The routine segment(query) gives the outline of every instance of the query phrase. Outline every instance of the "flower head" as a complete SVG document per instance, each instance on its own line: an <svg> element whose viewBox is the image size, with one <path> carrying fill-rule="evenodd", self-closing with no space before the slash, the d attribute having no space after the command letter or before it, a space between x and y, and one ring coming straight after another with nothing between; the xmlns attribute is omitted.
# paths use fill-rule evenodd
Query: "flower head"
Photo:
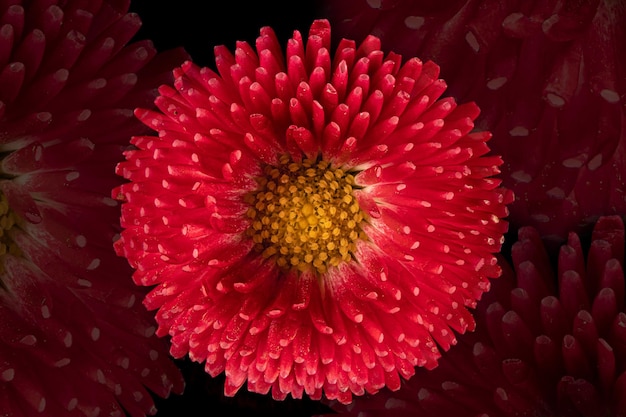
<svg viewBox="0 0 626 417"><path fill-rule="evenodd" d="M512 270L507 270L477 307L477 331L460 336L459 344L442 357L438 368L430 372L420 371L396 393L388 392L357 400L347 409L339 404L334 407L337 411L362 417L394 415L429 416L451 415L460 416L528 416L532 415L569 417L618 416L626 414L626 362L626 311L624 274L623 270L625 237L623 220L617 216L601 217L595 226L590 245L584 245L577 234L570 233L566 244L561 247L557 265L552 265L536 230L528 226L519 230L519 239L512 247Z"/></svg>
<svg viewBox="0 0 626 417"><path fill-rule="evenodd" d="M119 204L110 197L110 189L122 181L113 173L130 136L147 130L131 113L136 106L149 105L156 95L155 86L168 80L172 66L179 65L186 56L177 51L157 56L151 42L143 41L125 46L141 25L137 15L127 14L128 4L123 1L12 1L0 3L0 406L0 414L10 416L123 416L144 416L155 411L151 393L166 397L172 389L180 391L184 385L180 374L168 357L164 342L155 336L153 319L139 301L146 295L131 282L131 269L115 253L111 244L119 232Z"/></svg>
<svg viewBox="0 0 626 417"><path fill-rule="evenodd" d="M441 66L442 76L449 84L449 94L459 101L475 101L482 110L475 126L493 132L492 151L503 157L502 174L503 185L514 191L516 200L510 207L509 221L512 227L533 226L545 237L557 243L555 249L566 241L568 231L588 233L598 216L625 213L626 209L625 186L622 173L626 170L623 148L626 142L626 109L624 101L626 84L626 2L613 0L573 1L484 1L347 0L322 2L340 35L361 38L370 32L380 37L384 49L434 60Z"/></svg>
<svg viewBox="0 0 626 417"><path fill-rule="evenodd" d="M456 342L455 335L475 326L469 309L500 273L494 253L499 251L507 224L502 219L511 196L494 177L502 160L487 155L489 132L472 132L478 109L474 104L457 105L453 99L438 99L446 88L435 64L414 58L403 65L398 54L382 55L378 38L370 37L357 47L353 41L342 40L334 57L330 52L330 26L326 20L314 21L306 40L295 30L284 55L272 30L265 26L256 42L256 52L247 42L238 42L234 55L224 47L215 48L217 72L187 62L175 72L175 87L162 86L156 102L161 112L139 109L135 114L159 136L137 136L117 171L130 181L114 191L114 196L125 200L122 209L122 234L116 246L136 270L133 278L140 285L156 286L144 300L149 309L157 309L158 335L171 335L171 353L205 363L211 376L226 371L225 394L232 395L247 381L247 389L282 399L287 395L336 398L346 403L355 394L399 387L401 378L410 378L416 366L435 367L441 352Z"/></svg>

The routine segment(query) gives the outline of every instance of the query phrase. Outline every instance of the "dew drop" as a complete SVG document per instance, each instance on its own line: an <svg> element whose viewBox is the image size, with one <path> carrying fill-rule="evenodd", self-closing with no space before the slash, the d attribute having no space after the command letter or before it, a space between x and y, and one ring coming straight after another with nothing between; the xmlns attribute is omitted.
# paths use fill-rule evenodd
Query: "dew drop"
<svg viewBox="0 0 626 417"><path fill-rule="evenodd" d="M91 332L91 337L93 341L97 341L100 337L100 329L96 327L94 327Z"/></svg>
<svg viewBox="0 0 626 417"><path fill-rule="evenodd" d="M466 33L465 39L468 44L474 51L474 52L478 52L480 49L480 45L475 35L474 35L471 31Z"/></svg>
<svg viewBox="0 0 626 417"><path fill-rule="evenodd" d="M13 368L9 368L5 370L0 374L0 375L5 382L9 382L13 380L15 376L15 371Z"/></svg>
<svg viewBox="0 0 626 417"><path fill-rule="evenodd" d="M86 237L82 235L78 235L75 239L76 244L80 247L83 248L86 246L87 242L87 241Z"/></svg>
<svg viewBox="0 0 626 417"><path fill-rule="evenodd" d="M503 86L508 81L508 77L499 77L491 79L487 83L487 87L491 90L497 90Z"/></svg>
<svg viewBox="0 0 626 417"><path fill-rule="evenodd" d="M416 30L421 28L425 22L425 21L424 17L420 16L409 16L405 18L404 23L407 28L411 29Z"/></svg>
<svg viewBox="0 0 626 417"><path fill-rule="evenodd" d="M608 89L604 89L600 91L600 96L608 102L612 104L618 103L620 101L620 97L618 93L615 91Z"/></svg>

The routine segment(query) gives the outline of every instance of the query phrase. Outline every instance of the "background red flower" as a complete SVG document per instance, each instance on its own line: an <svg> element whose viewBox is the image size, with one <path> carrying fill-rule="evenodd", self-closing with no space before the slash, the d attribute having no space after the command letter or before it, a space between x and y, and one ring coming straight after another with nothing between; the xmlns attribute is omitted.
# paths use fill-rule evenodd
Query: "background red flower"
<svg viewBox="0 0 626 417"><path fill-rule="evenodd" d="M119 206L110 197L110 189L121 181L113 172L131 135L145 130L131 112L137 106L151 106L157 85L170 78L170 69L187 56L181 49L159 54L149 41L127 44L142 24L136 14L127 13L127 1L30 1L8 0L0 3L0 414L10 416L138 415L155 414L153 395L163 397L183 389L182 376L168 356L163 341L154 336L155 324L140 302L145 292L133 285L128 265L113 252L112 245L119 230Z"/></svg>

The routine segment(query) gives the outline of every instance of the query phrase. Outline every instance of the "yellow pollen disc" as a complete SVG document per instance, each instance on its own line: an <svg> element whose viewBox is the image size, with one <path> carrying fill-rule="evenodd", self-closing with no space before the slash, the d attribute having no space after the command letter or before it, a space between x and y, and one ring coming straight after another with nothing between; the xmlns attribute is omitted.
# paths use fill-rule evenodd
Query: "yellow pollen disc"
<svg viewBox="0 0 626 417"><path fill-rule="evenodd" d="M10 208L7 199L4 194L0 193L0 257L8 253L17 256L21 254L19 247L13 241L9 236L7 232L17 223L17 217L14 212ZM4 272L4 267L2 262L0 260L0 273Z"/></svg>
<svg viewBox="0 0 626 417"><path fill-rule="evenodd" d="M286 269L295 268L300 271L312 269L319 273L325 273L330 266L336 266L343 262L351 261L358 239L365 240L366 236L359 225L364 219L364 215L352 193L354 186L354 176L338 168L334 168L326 161L317 161L306 159L299 163L292 162L288 156L282 156L279 166L266 166L263 171L265 175L256 179L259 185L256 191L246 195L245 200L249 207L247 214L251 221L247 233L255 244L255 248L265 258L273 257L279 266Z"/></svg>

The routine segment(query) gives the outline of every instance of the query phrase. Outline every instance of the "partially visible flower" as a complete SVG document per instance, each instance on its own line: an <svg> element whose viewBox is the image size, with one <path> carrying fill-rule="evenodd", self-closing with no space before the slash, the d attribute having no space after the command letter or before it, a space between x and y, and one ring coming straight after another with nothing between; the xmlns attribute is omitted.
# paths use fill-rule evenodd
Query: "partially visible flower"
<svg viewBox="0 0 626 417"><path fill-rule="evenodd" d="M373 393L385 386L395 389L420 366L435 368L440 352L456 342L455 334L475 327L469 309L500 273L494 253L499 251L507 224L501 220L512 197L494 177L502 160L487 155L490 133L473 131L478 109L474 104L457 105L452 98L439 99L445 88L435 64L414 58L402 65L398 54L382 55L378 38L368 37L358 48L353 41L342 40L334 58L330 53L330 26L324 19L312 23L307 41L295 30L284 55L271 28L262 28L254 50L248 43L238 42L234 55L222 46L215 48L217 73L188 62L175 71L175 87L163 86L156 102L161 112L138 109L135 115L158 132L158 136L138 136L117 171L129 180L113 193L125 202L122 208L122 233L115 247L132 263L136 284L155 286L144 302L151 309L157 309L158 335L172 335L172 355L204 363L211 376L226 371L225 393L232 396L245 382L251 392L266 393L271 389L274 398L326 395L347 403L354 394Z"/></svg>
<svg viewBox="0 0 626 417"><path fill-rule="evenodd" d="M626 135L626 2L619 0L560 1L468 0L350 0L342 1L320 0L339 35L360 38L371 32L381 38L383 49L433 60L441 66L442 76L449 84L449 93L459 101L475 101L482 110L475 126L493 132L494 138L490 143L493 152L503 157L502 173L503 185L515 192L516 201L511 205L511 227L534 226L543 236L562 244L566 239L568 231L588 232L598 216L626 213L625 155Z"/></svg>
<svg viewBox="0 0 626 417"><path fill-rule="evenodd" d="M150 105L156 95L156 85L168 81L172 67L187 57L179 50L159 55L148 40L126 46L141 24L136 14L127 14L128 1L0 1L0 416L142 416L155 413L152 393L165 397L173 390L179 392L184 387L180 373L168 357L164 342L153 335L156 327L151 316L140 303L145 294L132 283L130 267L115 254L112 245L119 231L119 204L110 197L110 189L121 182L113 170L131 136L147 129L132 116L134 107Z"/></svg>
<svg viewBox="0 0 626 417"><path fill-rule="evenodd" d="M476 312L477 330L459 337L459 344L442 357L438 368L429 372L420 371L397 392L382 391L376 396L356 399L348 408L336 403L333 408L341 414L363 417L386 416L499 416L594 417L626 415L626 315L624 263L624 225L620 216L601 217L595 226L590 245L583 245L577 234L570 233L566 244L561 247L557 265L551 264L537 231L527 226L519 230L519 240L512 246L512 262L514 271L508 269L479 304Z"/></svg>

